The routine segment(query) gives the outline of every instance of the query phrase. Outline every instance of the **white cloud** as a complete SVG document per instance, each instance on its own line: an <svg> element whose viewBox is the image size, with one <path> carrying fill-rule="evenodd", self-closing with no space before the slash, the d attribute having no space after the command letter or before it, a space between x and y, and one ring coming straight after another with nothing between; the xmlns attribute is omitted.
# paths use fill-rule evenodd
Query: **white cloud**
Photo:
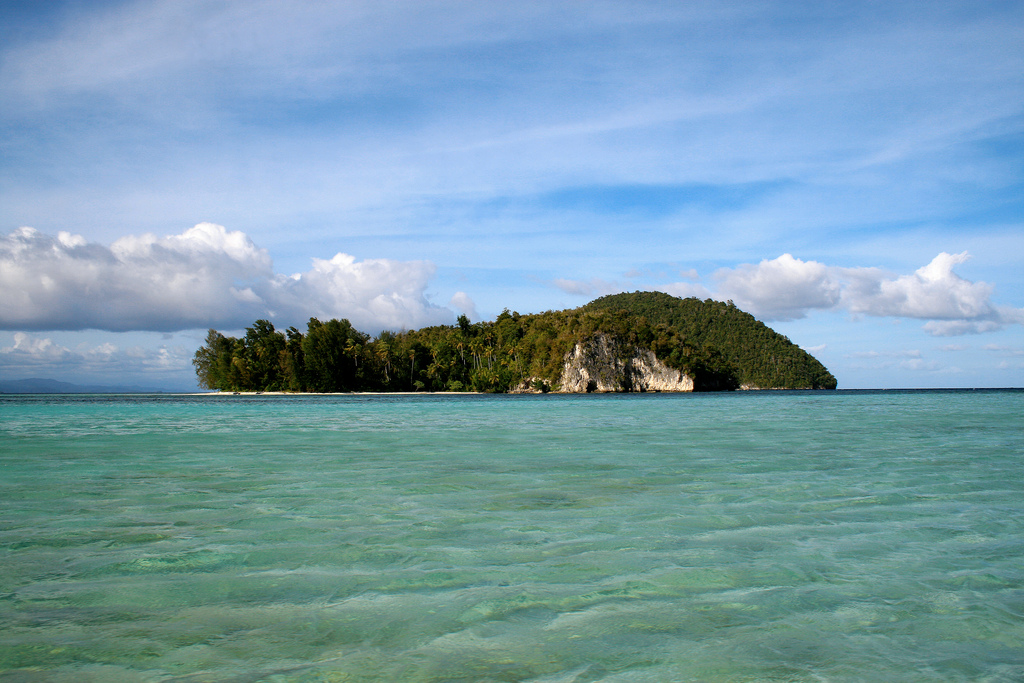
<svg viewBox="0 0 1024 683"><path fill-rule="evenodd" d="M933 336L941 337L960 336L968 334L978 334L1001 330L1005 325L998 321L992 320L973 321L967 320L942 320L940 321L930 321L924 325L923 329Z"/></svg>
<svg viewBox="0 0 1024 683"><path fill-rule="evenodd" d="M843 269L838 272L850 283L844 288L842 306L854 313L883 317L900 317L929 320L923 327L930 335L943 337L998 331L1009 325L1024 323L1024 310L994 305L991 300L993 286L983 282L971 282L953 272L953 267L968 260L970 256L965 252L958 254L941 252L930 263L911 274L888 278L876 269Z"/></svg>
<svg viewBox="0 0 1024 683"><path fill-rule="evenodd" d="M38 337L22 332L15 332L13 346L0 347L0 367L5 373L26 376L51 372L127 377L145 374L181 374L191 371L192 352L181 345L162 345L154 349L147 349L137 346L122 349L108 341L94 346L80 345L73 349L61 345L46 337Z"/></svg>
<svg viewBox="0 0 1024 683"><path fill-rule="evenodd" d="M448 304L468 317L471 321L478 319L478 315L475 303L465 292L460 291L455 293Z"/></svg>
<svg viewBox="0 0 1024 683"><path fill-rule="evenodd" d="M942 252L929 263L912 274L891 279L877 278L877 270L865 271L864 275L857 271L850 271L852 284L845 289L843 306L852 312L872 315L944 320L968 320L991 316L994 311L989 301L992 291L992 286L985 283L971 283L952 272L953 266L965 262L969 257L966 252L954 255Z"/></svg>
<svg viewBox="0 0 1024 683"><path fill-rule="evenodd" d="M289 277L278 277L267 287L261 289L271 307L280 307L273 311L273 316L294 319L298 317L347 318L357 329L375 331L385 328L391 329L416 328L427 325L451 322L452 314L450 310L430 305L423 294L435 272L434 264L424 261L403 262L385 259L370 259L359 262L353 256L340 253L329 260L313 259L313 270Z"/></svg>
<svg viewBox="0 0 1024 683"><path fill-rule="evenodd" d="M14 343L12 347L0 348L0 361L5 365L42 365L63 363L71 354L70 349L54 344L49 338L43 339L34 338L23 332L16 332L14 336Z"/></svg>
<svg viewBox="0 0 1024 683"><path fill-rule="evenodd" d="M723 269L714 274L719 286L716 296L721 299L734 299L738 306L765 320L791 320L803 318L812 310L845 310L856 315L927 320L923 329L933 336L949 336L996 331L1009 325L1024 323L1024 310L994 305L991 301L993 286L983 282L971 282L953 272L953 267L969 259L968 253L952 254L942 252L927 265L908 275L892 276L877 268L841 268L795 258L788 254L756 264L744 264L732 269Z"/></svg>
<svg viewBox="0 0 1024 683"><path fill-rule="evenodd" d="M274 273L270 256L243 233L204 222L179 234L161 238L150 235L121 237L108 248L62 232L56 238L23 227L0 239L0 328L12 330L80 330L84 329L169 331L206 327L237 328L263 317L299 324L312 317L345 317L362 330L375 331L451 321L451 311L430 305L424 295L435 268L427 261L402 262L382 259L360 261L343 253L329 260L313 259L312 271L285 277Z"/></svg>
<svg viewBox="0 0 1024 683"><path fill-rule="evenodd" d="M735 269L721 269L714 277L719 282L719 296L734 300L740 308L770 320L791 320L805 317L809 310L833 308L840 301L841 287L835 278L832 269L818 262L798 260L788 253L773 260L762 260L759 265L744 264Z"/></svg>
<svg viewBox="0 0 1024 683"><path fill-rule="evenodd" d="M204 223L177 235L161 239L151 235L122 237L108 248L62 232L56 239L29 228L21 228L0 239L0 326L6 329L69 330L92 328L115 331L136 330L174 330L205 326L216 320L234 326L259 316L260 306L242 293L247 282L272 277L271 260L265 250L258 249L243 233L226 231L223 227Z"/></svg>
<svg viewBox="0 0 1024 683"><path fill-rule="evenodd" d="M342 252L329 259L313 258L311 270L291 275L276 274L268 251L257 246L246 234L205 222L178 234L160 238L150 234L121 237L108 248L67 232L51 236L23 227L0 239L0 330L46 330L171 331L209 327L237 329L263 317L285 324L301 325L309 318L347 318L358 328L372 333L384 329L406 329L453 322L453 308L476 318L475 303L464 291L454 295L446 308L431 304L425 295L436 269L430 261L361 260ZM992 285L964 279L952 270L969 258L967 254L942 253L910 275L892 275L876 268L841 268L788 255L715 272L717 291L713 294L699 282L675 282L657 288L673 295L727 299L764 320L795 320L815 310L845 310L857 315L925 320L924 330L936 337L988 332L1024 322L1024 310L992 304ZM623 291L619 284L595 277L589 280L555 279L551 284L569 294L592 297Z"/></svg>

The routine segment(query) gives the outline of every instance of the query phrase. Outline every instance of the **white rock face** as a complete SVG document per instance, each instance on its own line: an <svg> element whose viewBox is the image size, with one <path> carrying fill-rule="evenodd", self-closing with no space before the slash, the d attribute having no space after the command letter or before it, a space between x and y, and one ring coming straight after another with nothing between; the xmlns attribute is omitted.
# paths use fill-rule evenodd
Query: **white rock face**
<svg viewBox="0 0 1024 683"><path fill-rule="evenodd" d="M605 335L600 334L585 342L579 343L566 356L557 391L563 393L647 391L662 392L693 392L693 379L682 372L668 367L649 350L624 347Z"/></svg>

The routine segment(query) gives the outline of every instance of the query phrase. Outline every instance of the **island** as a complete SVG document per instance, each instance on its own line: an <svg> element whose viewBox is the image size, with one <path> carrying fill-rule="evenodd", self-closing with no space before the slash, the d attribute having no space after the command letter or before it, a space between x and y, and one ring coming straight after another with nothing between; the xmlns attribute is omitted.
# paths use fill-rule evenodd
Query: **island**
<svg viewBox="0 0 1024 683"><path fill-rule="evenodd" d="M433 326L411 331L382 331L376 338L355 329L348 320L309 320L305 333L292 326L282 333L266 320L256 320L241 338L228 337L212 328L193 358L199 384L206 389L236 392L267 391L331 393L340 392L428 392L548 393L726 391L741 389L836 389L837 381L817 359L730 302L675 297L661 292L635 292L604 296L576 309L522 315L505 309L494 321L472 323L462 314L455 325Z"/></svg>

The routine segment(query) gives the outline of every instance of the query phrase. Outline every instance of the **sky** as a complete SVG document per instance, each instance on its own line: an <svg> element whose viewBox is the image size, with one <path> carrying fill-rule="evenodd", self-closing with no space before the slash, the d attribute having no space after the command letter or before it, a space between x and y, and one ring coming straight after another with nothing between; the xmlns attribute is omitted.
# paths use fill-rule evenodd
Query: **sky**
<svg viewBox="0 0 1024 683"><path fill-rule="evenodd" d="M235 336L259 318L304 330L308 318L346 318L365 333L492 319L505 308L523 313L574 308L605 294L641 290L732 301L822 360L844 388L1024 386L1024 4L1018 0L659 2L616 0L523 1L55 0L45 3L0 2L0 379L43 377L78 383L126 384L186 391L197 387L191 360L210 327Z"/></svg>

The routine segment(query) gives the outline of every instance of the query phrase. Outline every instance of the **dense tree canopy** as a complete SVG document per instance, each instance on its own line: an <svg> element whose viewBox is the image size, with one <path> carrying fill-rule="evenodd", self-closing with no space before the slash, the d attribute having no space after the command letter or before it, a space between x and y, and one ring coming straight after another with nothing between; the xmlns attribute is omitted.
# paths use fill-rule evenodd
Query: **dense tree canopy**
<svg viewBox="0 0 1024 683"><path fill-rule="evenodd" d="M704 349L720 357L710 365L729 369L741 384L764 388L836 388L836 380L821 363L780 334L758 321L751 315L737 308L733 303L691 298L682 299L658 292L637 292L606 296L592 302L583 308L592 311L626 310L658 328L667 328L692 347ZM673 353L676 347L670 346L655 353L672 366L668 358L662 358L662 353Z"/></svg>
<svg viewBox="0 0 1024 683"><path fill-rule="evenodd" d="M506 310L492 322L472 323L461 315L457 325L429 327L414 331L383 332L375 338L355 330L347 320L309 320L305 334L291 326L284 335L266 320L257 320L239 340L210 329L205 345L196 352L193 362L201 386L231 391L264 391L279 390L304 392L385 391L464 391L505 392L528 388L543 390L557 389L566 354L578 343L600 333L614 337L624 349L650 349L663 362L692 376L697 390L738 389L741 385L764 388L835 388L836 380L817 360L730 303L677 298L661 293L641 292L604 297L578 309L524 315Z"/></svg>

